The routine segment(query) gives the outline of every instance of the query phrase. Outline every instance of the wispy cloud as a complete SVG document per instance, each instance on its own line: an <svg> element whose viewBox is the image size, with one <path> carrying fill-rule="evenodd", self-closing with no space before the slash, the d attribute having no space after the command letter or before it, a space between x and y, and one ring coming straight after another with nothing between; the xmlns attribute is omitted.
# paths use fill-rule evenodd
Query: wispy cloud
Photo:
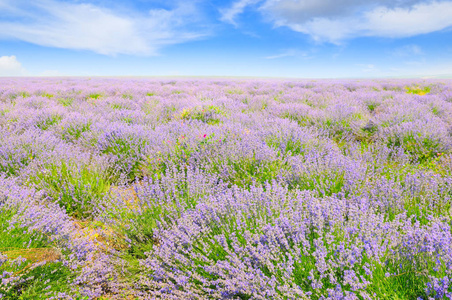
<svg viewBox="0 0 452 300"><path fill-rule="evenodd" d="M237 24L235 20L237 16L243 13L247 7L256 4L262 0L239 0L235 2L231 6L227 8L223 8L219 10L221 15L221 16L220 20L234 25L237 26Z"/></svg>
<svg viewBox="0 0 452 300"><path fill-rule="evenodd" d="M278 54L273 55L265 57L265 59L276 59L290 57L295 57L307 59L312 58L312 56L309 56L309 53L297 50L298 49L287 49Z"/></svg>
<svg viewBox="0 0 452 300"><path fill-rule="evenodd" d="M282 26L288 27L295 31L309 35L316 41L326 41L338 44L347 39L358 37L385 37L394 38L407 37L439 31L452 26L452 2L445 0L432 1L428 0L379 0L370 2L359 0L338 1L334 0L267 0L263 1L237 0L229 9L224 11L222 19L233 24L238 15L244 11L245 7L261 2L257 9L271 22L277 27Z"/></svg>
<svg viewBox="0 0 452 300"><path fill-rule="evenodd" d="M1 56L0 59L0 76L23 76L28 75L28 72L17 59L16 56L12 55L14 56Z"/></svg>
<svg viewBox="0 0 452 300"><path fill-rule="evenodd" d="M452 25L452 2L430 2L416 4L411 7L396 7L390 8L383 6L379 6L369 10L360 11L358 7L350 7L351 11L359 11L352 15L345 14L337 16L333 18L324 17L312 18L302 22L291 22L283 18L277 19L276 22L279 25L284 25L289 27L296 31L308 34L318 41L326 41L338 43L345 39L363 36L371 36L395 38L406 37L433 32L444 29Z"/></svg>
<svg viewBox="0 0 452 300"><path fill-rule="evenodd" d="M52 0L36 0L32 1L18 0L0 0L0 38L7 39L15 39L39 45L60 48L82 50L87 50L106 55L126 54L143 55L155 55L162 46L179 43L201 38L207 34L195 28L196 10L190 2L178 3L172 10L158 9L150 10L146 12L130 12L126 15L118 11L87 3L75 3Z"/></svg>

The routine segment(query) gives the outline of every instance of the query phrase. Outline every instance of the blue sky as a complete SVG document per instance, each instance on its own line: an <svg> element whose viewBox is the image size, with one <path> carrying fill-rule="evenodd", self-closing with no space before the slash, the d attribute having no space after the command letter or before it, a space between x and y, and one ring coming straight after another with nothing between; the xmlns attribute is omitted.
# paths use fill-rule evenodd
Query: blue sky
<svg viewBox="0 0 452 300"><path fill-rule="evenodd" d="M172 0L0 0L0 76L237 76L315 78L426 77L452 77L452 1L394 0L364 1L360 0L234 0L230 1L208 0L182 1Z"/></svg>

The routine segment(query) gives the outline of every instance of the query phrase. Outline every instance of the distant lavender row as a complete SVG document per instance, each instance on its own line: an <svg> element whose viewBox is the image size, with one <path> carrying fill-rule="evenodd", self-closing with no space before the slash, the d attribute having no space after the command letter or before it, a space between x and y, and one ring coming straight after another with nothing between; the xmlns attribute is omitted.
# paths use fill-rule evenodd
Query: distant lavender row
<svg viewBox="0 0 452 300"><path fill-rule="evenodd" d="M62 263L71 266L71 289L54 292L57 298L84 296L93 299L98 296L179 299L440 299L452 298L452 230L451 226L452 168L452 81L426 80L334 81L222 80L65 79L0 79L0 197L0 210L17 209L17 216L8 221L13 226L49 235L46 246L62 248ZM20 279L13 279L14 260L0 257L0 271L11 272L0 280L0 294L26 293ZM85 236L88 228L96 228L98 235ZM78 223L86 224L85 232L76 230ZM32 199L26 195L36 192Z"/></svg>

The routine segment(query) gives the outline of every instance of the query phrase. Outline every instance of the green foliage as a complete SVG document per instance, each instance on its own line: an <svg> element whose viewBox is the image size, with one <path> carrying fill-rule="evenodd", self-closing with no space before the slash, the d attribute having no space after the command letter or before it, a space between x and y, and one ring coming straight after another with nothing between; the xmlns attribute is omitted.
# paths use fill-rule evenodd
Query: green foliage
<svg viewBox="0 0 452 300"><path fill-rule="evenodd" d="M63 129L62 137L65 141L69 142L73 142L78 140L82 135L84 132L88 132L91 128L92 123L93 122L89 121L85 123L79 123L71 124Z"/></svg>
<svg viewBox="0 0 452 300"><path fill-rule="evenodd" d="M157 194L150 195L140 190L139 185L136 186L134 190L130 189L118 193L122 195L121 200L116 202L107 200L106 208L103 211L102 216L109 220L113 220L111 227L113 228L116 235L121 240L127 239L127 253L125 253L128 260L134 264L136 259L144 259L146 253L155 245L159 243L158 239L154 236L154 231L157 227L158 222L163 222L169 225L174 218L179 216L188 209L194 209L199 202L203 197L208 196L208 191L191 190L190 184L184 176L174 180L174 185L168 186L164 186L160 180L152 180L156 184L160 184ZM174 165L166 169L163 176L167 177L171 177L174 172L180 174L176 166ZM119 242L122 248L124 243ZM158 194L161 190L162 194Z"/></svg>
<svg viewBox="0 0 452 300"><path fill-rule="evenodd" d="M186 109L184 108L179 116L176 116L176 118L187 120L191 119L194 120L198 120L211 125L215 125L220 123L222 121L217 117L225 114L220 108L216 106L210 105L210 106L191 108L193 109Z"/></svg>
<svg viewBox="0 0 452 300"><path fill-rule="evenodd" d="M10 222L13 217L17 215L18 212L17 209L7 209L0 207L0 252L9 250L29 248L38 248L45 247L46 245L45 237L38 232L34 231L27 231L26 229L18 227L17 225L10 227Z"/></svg>
<svg viewBox="0 0 452 300"><path fill-rule="evenodd" d="M75 99L67 97L65 98L59 98L58 97L57 102L66 107L67 107L71 106L74 100Z"/></svg>
<svg viewBox="0 0 452 300"><path fill-rule="evenodd" d="M110 105L112 109L119 110L123 109L127 109L127 106L123 104L119 103L114 103Z"/></svg>
<svg viewBox="0 0 452 300"><path fill-rule="evenodd" d="M54 95L52 94L50 94L46 92L42 92L37 94L39 96L40 96L50 99L54 97Z"/></svg>
<svg viewBox="0 0 452 300"><path fill-rule="evenodd" d="M71 106L74 101L74 99L72 98L59 98L57 99L58 103L59 103L64 106Z"/></svg>
<svg viewBox="0 0 452 300"><path fill-rule="evenodd" d="M416 161L423 162L430 159L435 157L442 152L442 145L440 140L433 137L424 136L420 133L414 132L408 132L402 135L394 135L389 137L387 141L387 147L403 147L407 153L409 153Z"/></svg>
<svg viewBox="0 0 452 300"><path fill-rule="evenodd" d="M109 220L113 220L112 227L119 242L120 247L127 250L125 254L131 261L145 258L145 252L149 251L158 242L153 233L157 226L157 222L163 219L173 211L175 204L170 202L163 206L154 199L148 199L137 198L133 199L129 199L127 203L111 203L103 213ZM127 243L123 243L126 238Z"/></svg>
<svg viewBox="0 0 452 300"><path fill-rule="evenodd" d="M311 116L307 115L303 115L294 113L287 112L281 117L284 118L289 119L297 122L301 127L313 126L317 123L316 122Z"/></svg>
<svg viewBox="0 0 452 300"><path fill-rule="evenodd" d="M344 190L345 182L345 176L344 172L333 170L323 171L323 172L313 169L312 172L305 173L296 175L289 183L288 187L291 189L307 190L311 190L316 192L320 197L325 197L344 192L346 196L349 194L349 191Z"/></svg>
<svg viewBox="0 0 452 300"><path fill-rule="evenodd" d="M420 95L422 96L423 95L429 94L431 90L431 87L429 86L422 87L418 86L414 85L416 86L409 86L405 87L406 91L406 93Z"/></svg>
<svg viewBox="0 0 452 300"><path fill-rule="evenodd" d="M49 253L58 252L52 248L52 244L48 241L47 237L39 232L31 230L11 224L12 219L19 213L16 209L6 209L0 207L0 255L5 255L8 259L5 263L0 263L0 274L4 274L3 280L20 274L21 282L12 281L11 285L0 285L0 295L3 295L2 299L14 300L19 299L27 299L31 300L38 299L47 299L55 293L62 292L66 292L70 289L69 282L74 276L71 270L55 259L59 258L54 254L51 261L44 262L50 258ZM7 272L11 272L9 276Z"/></svg>
<svg viewBox="0 0 452 300"><path fill-rule="evenodd" d="M90 99L96 99L96 100L101 98L103 95L100 93L91 93L87 95L87 98Z"/></svg>
<svg viewBox="0 0 452 300"><path fill-rule="evenodd" d="M379 105L380 104L373 102L371 102L367 104L367 109L368 107L369 112L371 112L371 113L375 111L375 110Z"/></svg>
<svg viewBox="0 0 452 300"><path fill-rule="evenodd" d="M45 130L49 129L52 125L58 124L62 118L62 116L58 115L53 115L45 117L43 120L41 120L36 123L36 127L40 128L41 130Z"/></svg>
<svg viewBox="0 0 452 300"><path fill-rule="evenodd" d="M304 155L306 150L306 148L304 144L299 140L297 140L292 137L281 139L278 138L273 136L268 137L266 140L267 145L275 149L280 151L281 154L294 156L295 155Z"/></svg>
<svg viewBox="0 0 452 300"><path fill-rule="evenodd" d="M1 153L0 172L9 176L18 176L21 170L26 166L36 157L28 145L24 145L21 150L16 150L13 152L6 151L3 153Z"/></svg>
<svg viewBox="0 0 452 300"><path fill-rule="evenodd" d="M230 184L228 185L236 185L240 187L248 188L252 185L262 185L271 182L277 178L284 170L288 168L285 160L281 158L271 161L257 160L254 153L253 157L239 159L227 158L221 161L216 162L211 166L211 170L219 175L226 168L228 175L222 179Z"/></svg>
<svg viewBox="0 0 452 300"><path fill-rule="evenodd" d="M440 115L440 109L437 107L433 106L431 109L433 114L437 116Z"/></svg>
<svg viewBox="0 0 452 300"><path fill-rule="evenodd" d="M230 89L226 90L226 94L227 93L231 95L239 95L244 94L244 91L240 89L236 88L237 89Z"/></svg>
<svg viewBox="0 0 452 300"><path fill-rule="evenodd" d="M133 124L134 120L130 117L125 117L121 118L121 121L125 123L130 125Z"/></svg>
<svg viewBox="0 0 452 300"><path fill-rule="evenodd" d="M175 141L172 151L168 153L161 153L159 152L155 155L147 157L142 166L143 173L147 176L156 179L160 179L167 171L173 167L183 170L188 167L190 158L198 152L208 151L208 150L213 148L220 143L224 142L224 140L216 139L214 134L206 135L199 140L198 143L193 145L188 143L183 136Z"/></svg>
<svg viewBox="0 0 452 300"><path fill-rule="evenodd" d="M60 262L50 262L40 265L26 261L21 263L9 262L2 266L0 266L0 272L8 271L20 275L23 281L6 290L0 289L0 294L4 294L2 299L9 300L44 300L48 299L53 295L57 295L71 290L71 281L75 276L69 268Z"/></svg>
<svg viewBox="0 0 452 300"><path fill-rule="evenodd" d="M113 135L109 137L107 145L101 149L101 153L114 155L117 158L112 169L115 169L125 176L129 181L133 181L142 176L142 172L141 170L144 158L141 152L146 146L147 142L144 140L138 137L130 135L126 136L121 136L113 134Z"/></svg>
<svg viewBox="0 0 452 300"><path fill-rule="evenodd" d="M97 203L105 196L109 189L112 175L91 165L85 165L62 161L58 163L52 163L44 166L42 170L31 175L28 179L28 184L35 185L44 190L54 199L58 201L66 210L69 215L82 219L92 217L92 213Z"/></svg>
<svg viewBox="0 0 452 300"><path fill-rule="evenodd" d="M0 112L0 116L6 116L9 112L9 110L7 109L1 109Z"/></svg>
<svg viewBox="0 0 452 300"><path fill-rule="evenodd" d="M381 264L377 264L373 272L373 278L372 283L368 288L369 292L377 294L377 299L383 299L387 300L394 299L428 299L426 292L426 284L429 280L428 277L429 273L433 275L434 264L430 257L425 253L420 253L411 257L403 258L392 257Z"/></svg>
<svg viewBox="0 0 452 300"><path fill-rule="evenodd" d="M21 91L21 92L14 93L9 95L9 99L14 100L18 98L19 97L25 98L30 97L30 94L29 93L25 91Z"/></svg>
<svg viewBox="0 0 452 300"><path fill-rule="evenodd" d="M162 123L171 121L172 120L174 116L174 112L176 111L176 107L174 104L170 104L168 105L166 104L162 107L160 115L157 118L158 121L162 122ZM153 108L148 108L151 109Z"/></svg>

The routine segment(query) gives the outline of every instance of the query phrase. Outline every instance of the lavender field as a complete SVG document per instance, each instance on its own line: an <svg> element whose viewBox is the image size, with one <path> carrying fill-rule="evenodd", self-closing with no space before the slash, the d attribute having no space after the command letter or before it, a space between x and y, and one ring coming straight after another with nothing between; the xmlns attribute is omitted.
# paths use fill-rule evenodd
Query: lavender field
<svg viewBox="0 0 452 300"><path fill-rule="evenodd" d="M0 82L0 299L452 299L452 80L273 80L171 79L3 78Z"/></svg>

